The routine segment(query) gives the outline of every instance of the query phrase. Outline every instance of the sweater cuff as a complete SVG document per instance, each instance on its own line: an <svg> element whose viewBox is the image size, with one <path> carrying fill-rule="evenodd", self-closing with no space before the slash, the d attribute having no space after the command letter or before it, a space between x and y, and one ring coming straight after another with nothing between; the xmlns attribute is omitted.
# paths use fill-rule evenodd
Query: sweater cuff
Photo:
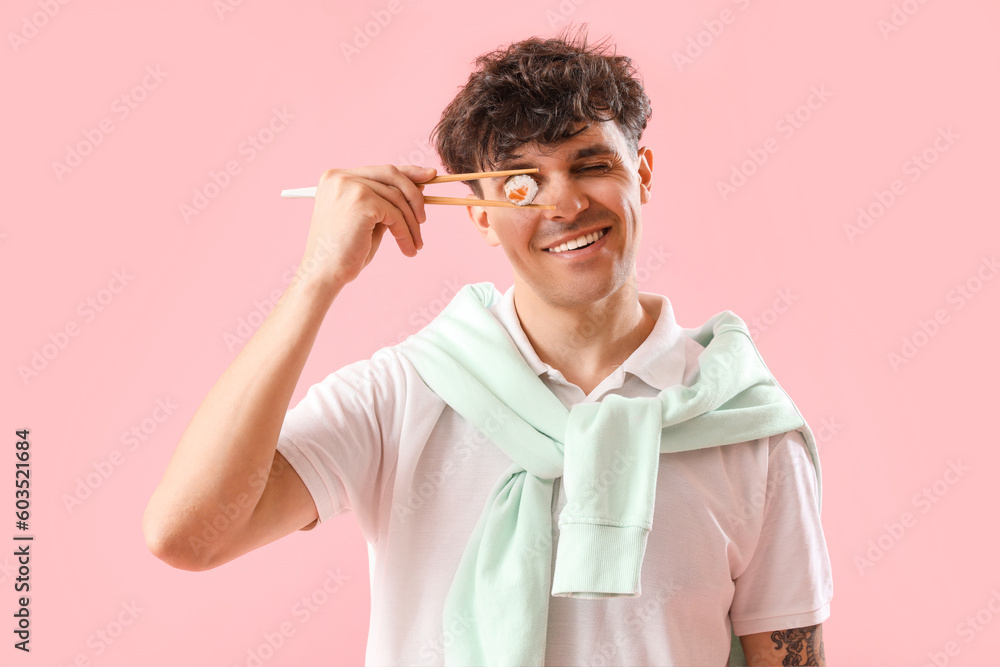
<svg viewBox="0 0 1000 667"><path fill-rule="evenodd" d="M639 526L619 526L584 523L568 523L561 526L557 545L552 594L559 597L602 598L623 596L634 597L641 595L640 572L649 530Z"/></svg>

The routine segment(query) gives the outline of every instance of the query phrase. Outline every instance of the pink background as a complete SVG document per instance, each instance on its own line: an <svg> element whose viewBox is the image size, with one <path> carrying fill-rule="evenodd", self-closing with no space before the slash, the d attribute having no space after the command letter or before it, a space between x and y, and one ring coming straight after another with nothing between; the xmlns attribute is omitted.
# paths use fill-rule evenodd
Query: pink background
<svg viewBox="0 0 1000 667"><path fill-rule="evenodd" d="M302 254L313 203L280 198L280 189L315 185L323 169L392 162L439 166L426 137L480 52L532 35L551 35L568 20L589 23L592 38L611 34L642 72L655 112L642 142L656 149L654 199L645 207L640 289L667 294L683 327L730 308L753 326L761 354L820 437L824 479L823 520L834 569L832 616L824 625L829 665L991 665L1000 647L1000 574L996 570L995 506L997 326L1000 285L989 262L1000 250L997 206L999 7L995 2L724 0L702 3L512 1L499 5L459 2L139 2L12 0L3 7L4 154L0 257L4 294L2 402L0 541L12 546L14 430L30 428L32 448L31 656L12 649L13 546L0 548L2 664L249 665L262 650L266 666L363 663L369 604L366 544L349 514L319 532L296 534L216 570L196 574L171 569L147 553L139 526L144 507L192 413L242 346L226 339L258 319ZM505 290L512 275L502 251L486 246L458 207L432 207L419 257L406 259L390 241L332 308L292 401L333 370L417 330L463 283L488 280ZM208 187L211 200L187 222L180 210ZM53 165L82 143L79 165L59 175ZM724 199L718 188L736 169L750 175ZM230 161L240 170L222 188L209 185ZM37 375L21 378L36 351L50 357ZM861 206L878 216L848 237ZM268 135L275 108L293 117ZM272 651L265 647L283 626L293 631ZM322 586L338 570L344 581L331 595ZM160 424L157 401L177 406ZM248 135L266 140L250 160ZM90 496L67 508L80 483ZM463 187L444 185L437 194L465 195ZM321 600L306 617L302 598ZM122 440L135 427L145 440Z"/></svg>

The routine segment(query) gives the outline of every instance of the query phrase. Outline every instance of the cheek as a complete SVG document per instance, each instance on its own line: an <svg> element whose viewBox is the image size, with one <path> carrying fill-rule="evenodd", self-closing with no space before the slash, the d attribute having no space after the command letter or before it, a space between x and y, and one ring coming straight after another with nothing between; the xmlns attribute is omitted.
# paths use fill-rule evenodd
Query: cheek
<svg viewBox="0 0 1000 667"><path fill-rule="evenodd" d="M516 212L504 211L492 215L490 220L493 233L506 250L510 249L516 251L522 245L530 241L530 236L527 232L528 227L523 220L519 220Z"/></svg>
<svg viewBox="0 0 1000 667"><path fill-rule="evenodd" d="M621 207L625 210L633 209L642 205L642 197L641 182L637 174L630 174L631 177L624 180L618 184L618 191L616 195Z"/></svg>
<svg viewBox="0 0 1000 667"><path fill-rule="evenodd" d="M625 183L618 179L610 180L595 185L589 189L590 196L593 201L606 208L618 215L632 208L633 203L632 198L631 184Z"/></svg>

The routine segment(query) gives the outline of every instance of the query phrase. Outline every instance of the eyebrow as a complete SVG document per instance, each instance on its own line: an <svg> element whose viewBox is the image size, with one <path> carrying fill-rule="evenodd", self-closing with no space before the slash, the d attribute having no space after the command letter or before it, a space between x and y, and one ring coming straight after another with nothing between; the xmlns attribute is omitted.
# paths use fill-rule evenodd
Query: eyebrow
<svg viewBox="0 0 1000 667"><path fill-rule="evenodd" d="M617 155L618 151L614 148L604 143L600 143L582 148L576 152L572 159L574 160L578 160L599 155Z"/></svg>
<svg viewBox="0 0 1000 667"><path fill-rule="evenodd" d="M572 156L570 161L575 161L599 155L618 155L618 151L614 148L604 142L582 147ZM521 155L513 155L510 159L502 161L496 164L496 170L511 170L533 168L537 166L526 159ZM501 177L491 180L501 180Z"/></svg>

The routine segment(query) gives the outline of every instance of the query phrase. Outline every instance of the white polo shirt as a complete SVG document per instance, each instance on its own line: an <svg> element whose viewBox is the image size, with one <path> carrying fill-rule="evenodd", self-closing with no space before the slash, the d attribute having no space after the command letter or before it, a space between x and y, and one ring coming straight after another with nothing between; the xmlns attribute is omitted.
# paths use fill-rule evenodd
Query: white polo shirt
<svg viewBox="0 0 1000 667"><path fill-rule="evenodd" d="M739 635L820 624L830 615L832 572L816 501L813 463L800 433L792 431L773 437L717 447L660 455L653 524L641 569L641 597L597 599L550 597L545 665L726 665L729 656L731 627ZM378 350L370 359L347 365L311 387L304 398L286 414L277 447L302 478L317 505L320 526L347 509L353 511L369 544L372 602L366 666L444 665L444 647L463 627L442 628L443 605L462 554L494 484L511 463L508 457L425 385L410 364L391 347ZM515 314L512 286L491 310L530 366L565 405L600 401L605 394L654 397L667 386L693 383L702 346L681 332L667 297L640 292L640 304L657 319L653 331L628 359L588 395L536 356ZM554 534L566 496L557 479L552 512Z"/></svg>

